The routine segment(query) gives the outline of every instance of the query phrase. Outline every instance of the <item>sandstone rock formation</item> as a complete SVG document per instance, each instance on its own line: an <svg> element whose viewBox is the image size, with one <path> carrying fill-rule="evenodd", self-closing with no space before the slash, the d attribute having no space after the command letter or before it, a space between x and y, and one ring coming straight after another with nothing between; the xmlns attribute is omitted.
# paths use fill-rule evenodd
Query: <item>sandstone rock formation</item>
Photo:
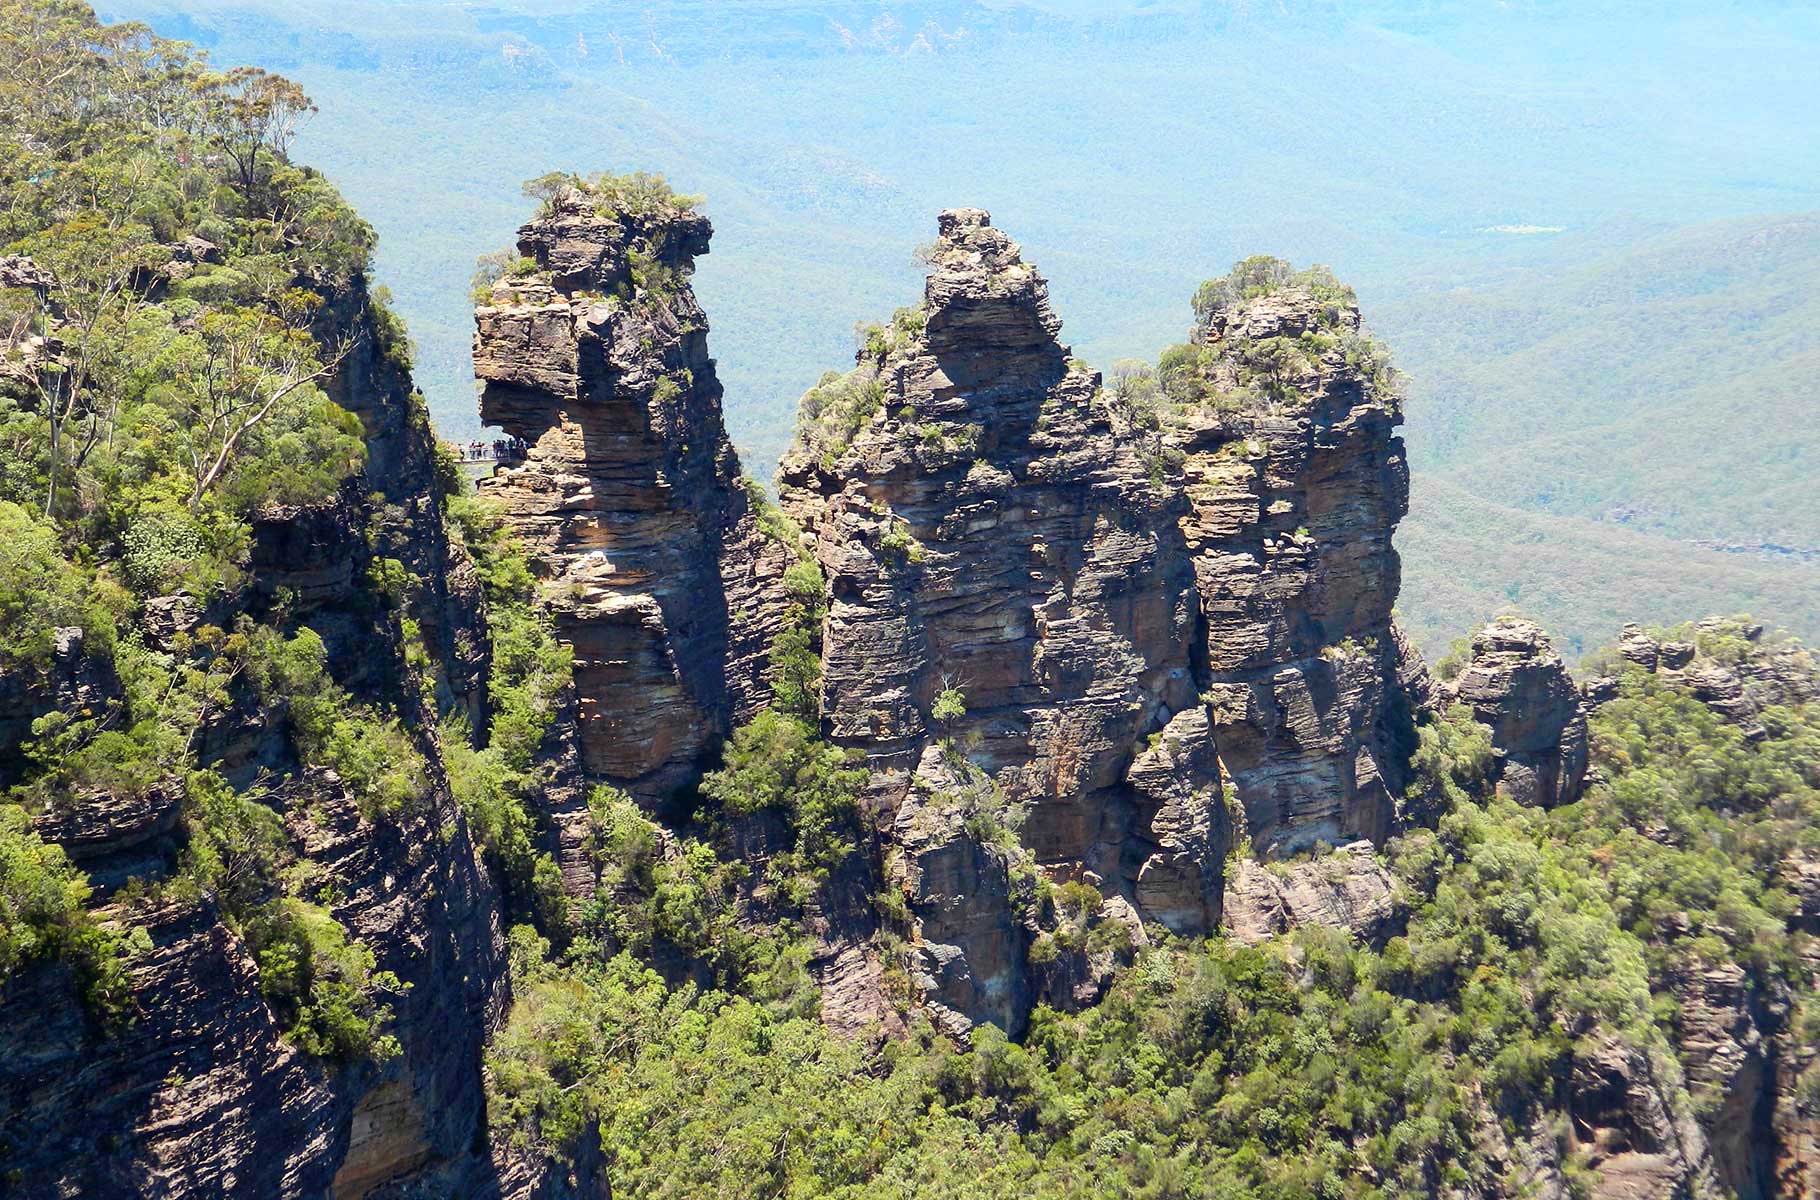
<svg viewBox="0 0 1820 1200"><path fill-rule="evenodd" d="M1042 280L982 211L944 212L923 302L874 334L854 373L829 379L806 400L802 436L779 473L783 506L809 532L829 586L822 710L832 740L867 751L877 804L898 811L923 787L930 746L949 740L995 779L1011 803L1032 805L1023 838L1038 861L1055 870L1082 873L1135 904L1143 917L1191 934L1215 926L1226 831L1218 777L1191 660L1199 623L1191 570L1175 526L1184 509L1179 494L1154 486L1144 449L1088 371L1069 360ZM998 958L998 932L962 949L967 956ZM935 715L946 692L964 695L964 715ZM923 892L918 909L930 917L951 900Z"/></svg>
<svg viewBox="0 0 1820 1200"><path fill-rule="evenodd" d="M559 722L546 751L569 770L545 800L558 827L590 780L622 784L651 809L696 779L720 739L766 702L766 648L782 624L781 573L807 552L825 579L819 706L824 737L866 756L866 853L838 871L805 912L827 1021L854 1034L893 1026L890 978L907 978L926 1015L955 1036L986 1020L1018 1036L1037 1002L1073 1008L1096 999L1115 965L1156 928L1254 942L1316 924L1382 942L1403 927L1398 887L1374 849L1400 827L1414 712L1459 703L1491 729L1499 788L1526 803L1566 804L1580 795L1588 745L1582 696L1539 628L1503 619L1481 631L1458 678L1437 685L1390 618L1400 570L1390 538L1407 502L1396 389L1347 292L1322 274L1280 272L1207 298L1188 344L1168 354L1151 390L1101 378L1068 355L1042 279L982 211L942 213L921 303L866 331L853 371L829 374L805 399L798 441L780 468L781 522L739 487L687 268L706 246L707 224L675 205L635 214L579 193L560 197L520 234L530 266L500 282L476 316L485 412L531 446L527 460L486 484L530 546L561 632L578 650L575 723ZM1767 1179L1799 1176L1814 1135L1791 1075L1807 1063L1774 1000L1712 973L1683 981L1677 1044L1695 1090L1723 1098L1726 1122L1696 1121L1675 1067L1663 1053L1588 1036L1556 1100L1569 1124L1486 1129L1485 1142L1537 1194L1566 1196L1576 1172L1601 1196L1770 1194ZM1782 675L1741 661L1705 684L1694 654L1655 645L1651 664L1756 714ZM778 831L735 828L733 849L762 862ZM885 922L897 938L880 938L879 892L903 899ZM564 860L571 891L588 888L585 862Z"/></svg>
<svg viewBox="0 0 1820 1200"><path fill-rule="evenodd" d="M968 779L933 745L916 775L919 782L899 806L891 833L901 867L891 882L902 889L916 918L912 974L941 1026L962 1035L975 1020L990 1020L1014 1036L1020 1034L1034 993L1027 953L1034 932L1020 919L1012 868L1016 848L980 836L973 826L979 815L978 801L990 802L990 788Z"/></svg>
<svg viewBox="0 0 1820 1200"><path fill-rule="evenodd" d="M1677 1084L1679 1071L1669 1055L1609 1038L1592 1042L1577 1053L1566 1099L1573 1150L1591 1176L1592 1192L1603 1200L1672 1196L1715 1197L1721 1196L1708 1139Z"/></svg>
<svg viewBox="0 0 1820 1200"><path fill-rule="evenodd" d="M1191 338L1196 352L1180 369L1197 377L1202 400L1177 414L1165 440L1182 455L1181 484L1191 508L1181 527L1194 565L1204 629L1196 656L1204 660L1216 742L1254 849L1265 855L1363 839L1379 842L1395 828L1410 743L1410 699L1403 688L1422 674L1390 616L1400 582L1400 563L1390 538L1407 509L1408 471L1401 440L1392 432L1401 419L1401 398L1376 346L1360 334L1360 316L1350 291L1315 272L1252 296L1226 297L1206 309Z"/></svg>
<svg viewBox="0 0 1820 1200"><path fill-rule="evenodd" d="M560 635L574 650L581 761L590 777L619 785L653 804L692 782L737 718L759 703L772 615L783 607L775 583L791 554L759 532L719 415L721 391L706 345L707 323L686 282L696 256L708 251L709 221L669 202L636 212L580 190L569 190L520 231L518 249L536 269L503 278L476 314L475 365L482 384L481 416L528 443L527 459L484 482L483 493L499 503L541 574Z"/></svg>
<svg viewBox="0 0 1820 1200"><path fill-rule="evenodd" d="M783 508L808 531L829 586L821 711L831 739L864 750L874 771L873 802L887 813L919 808L932 744L956 745L1029 815L1021 840L1050 879L1085 879L1099 888L1108 908L1191 936L1218 928L1232 809L1254 853L1268 856L1389 835L1398 819L1414 693L1426 676L1390 621L1399 572L1389 535L1407 505L1397 398L1386 377L1358 358L1357 309L1300 281L1211 310L1196 332L1196 388L1222 397L1211 405L1145 406L1107 388L1060 343L1045 283L983 211L943 212L922 302L869 332L853 372L829 375L805 398L797 441L778 476ZM942 970L922 973L932 999L982 1019L1004 1016L999 998L972 1005L943 979L978 978L976 953L992 979L1019 977L1001 962L1012 925L989 853L946 836L946 853L977 868L949 880L958 893L914 889L913 908L929 922L958 903L998 910L982 927L952 926ZM1225 403L1254 380L1258 355L1272 355L1271 393Z"/></svg>
<svg viewBox="0 0 1820 1200"><path fill-rule="evenodd" d="M1588 751L1586 716L1578 688L1540 626L1519 617L1503 616L1486 625L1472 639L1469 657L1459 674L1446 688L1447 699L1468 705L1475 719L1490 728L1496 761L1492 772L1500 793L1524 803L1550 807L1578 800L1584 783Z"/></svg>
<svg viewBox="0 0 1820 1200"><path fill-rule="evenodd" d="M1361 842L1339 848L1319 859L1289 864L1266 864L1248 858L1235 861L1228 870L1221 922L1226 936L1254 945L1291 930L1310 926L1344 929L1365 941L1377 942L1389 934L1399 915L1395 880L1378 859L1369 843Z"/></svg>
<svg viewBox="0 0 1820 1200"><path fill-rule="evenodd" d="M1710 1140L1716 1181L1739 1198L1820 1195L1820 1121L1810 1095L1819 1050L1796 1002L1796 989L1820 977L1820 955L1811 939L1796 942L1796 961L1766 970L1762 964L1692 958L1674 966L1665 982L1677 1005L1672 1037ZM1625 694L1624 674L1645 671L1664 684L1685 690L1753 741L1767 735L1763 713L1770 706L1811 704L1820 694L1820 663L1798 643L1768 636L1760 623L1738 617L1708 619L1669 633L1651 632L1633 624L1624 628L1610 672L1590 679L1584 691L1595 708ZM1790 927L1810 936L1820 932L1820 862L1798 851L1782 862L1779 881L1793 902ZM1690 939L1709 932L1683 914L1673 914L1662 932L1666 939Z"/></svg>

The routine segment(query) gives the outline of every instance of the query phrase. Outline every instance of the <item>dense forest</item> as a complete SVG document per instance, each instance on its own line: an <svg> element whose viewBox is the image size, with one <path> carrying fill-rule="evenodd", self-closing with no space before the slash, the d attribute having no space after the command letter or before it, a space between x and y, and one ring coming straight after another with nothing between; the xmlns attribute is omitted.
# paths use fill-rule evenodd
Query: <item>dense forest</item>
<svg viewBox="0 0 1820 1200"><path fill-rule="evenodd" d="M1102 374L1058 344L1045 283L981 211L944 212L923 300L862 331L857 360L807 393L777 499L739 475L689 274L710 233L695 201L652 176L546 174L526 185L530 223L475 281L484 410L533 443L530 463L475 486L433 433L404 327L369 280L374 232L292 145L315 105L297 84L95 16L74 0L0 0L0 1182L8 1195L665 1196L1813 1196L1820 1171L1820 661L1744 616L1641 629L1569 671L1534 624L1501 617L1426 669L1389 616L1407 469L1395 435L1404 384L1333 274L1250 257L1195 293L1192 339ZM955 961L981 979L1004 943L1027 995L956 1001ZM974 621L966 588L1032 589L1028 620ZM1349 809L1306 815L1342 761ZM1312 682L1268 716L1262 690L1289 675ZM1272 586L1207 576L1252 555ZM924 672L862 703L884 664ZM535 507L587 472L589 502ZM1017 510L1053 523L1017 542ZM1193 867L1204 912L1178 902Z"/></svg>

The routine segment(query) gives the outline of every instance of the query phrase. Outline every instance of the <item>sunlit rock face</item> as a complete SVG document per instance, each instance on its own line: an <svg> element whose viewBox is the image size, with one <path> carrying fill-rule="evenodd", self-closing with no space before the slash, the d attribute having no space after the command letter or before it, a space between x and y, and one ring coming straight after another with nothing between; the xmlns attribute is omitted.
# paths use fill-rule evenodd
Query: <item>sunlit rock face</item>
<svg viewBox="0 0 1820 1200"><path fill-rule="evenodd" d="M1294 283L1206 310L1191 336L1200 353L1191 361L1213 399L1180 417L1171 438L1183 453L1182 484L1190 509L1181 526L1194 566L1204 631L1200 646L1219 751L1254 851L1267 856L1362 839L1380 841L1393 829L1405 781L1410 698L1404 681L1413 659L1390 616L1400 582L1400 562L1390 539L1407 509L1408 473L1400 437L1401 402L1389 373L1374 365L1350 291L1319 294L1313 287Z"/></svg>
<svg viewBox="0 0 1820 1200"><path fill-rule="evenodd" d="M707 322L686 281L696 256L708 251L708 220L668 203L633 216L568 192L520 231L518 249L536 268L501 281L476 314L475 361L483 419L527 443L525 459L482 482L483 493L501 505L541 576L560 635L574 650L581 762L587 773L653 801L691 783L736 716L755 704L773 598L786 550L758 535L721 418L721 390L706 344Z"/></svg>
<svg viewBox="0 0 1820 1200"><path fill-rule="evenodd" d="M949 738L992 775L1011 801L1032 803L1023 838L1040 862L1080 870L1111 892L1132 897L1147 917L1190 933L1215 924L1224 827L1216 765L1204 748L1206 720L1190 659L1200 633L1193 575L1180 539L1181 496L1153 485L1145 446L1100 390L1098 376L1069 359L1042 279L983 211L943 212L922 304L879 333L853 373L831 386L827 411L810 415L780 477L784 505L811 533L830 588L823 707L831 736L868 752L891 803L907 794L926 745ZM945 721L932 715L939 696L951 688L964 694L966 715ZM1166 740L1169 750L1146 754L1151 739Z"/></svg>
<svg viewBox="0 0 1820 1200"><path fill-rule="evenodd" d="M1495 758L1493 768L1498 792L1522 803L1551 807L1580 798L1588 764L1588 729L1580 691L1539 625L1521 618L1505 616L1490 623L1473 636L1468 662L1446 690L1448 695L1469 706L1475 719L1490 728Z"/></svg>
<svg viewBox="0 0 1820 1200"><path fill-rule="evenodd" d="M797 441L779 473L782 504L809 531L829 585L822 712L831 737L868 753L880 806L923 805L925 749L935 741L961 747L1013 803L1029 805L1020 840L1051 879L1086 879L1135 918L1190 935L1218 928L1232 811L1259 856L1384 837L1395 827L1407 753L1410 659L1390 619L1400 571L1389 537L1407 505L1396 392L1347 353L1358 312L1293 287L1207 314L1193 335L1215 384L1249 374L1256 345L1320 331L1324 347L1281 368L1277 398L1235 411L1140 412L1069 355L1043 280L984 212L963 208L941 214L922 303L867 334L854 371L827 377L805 400ZM1005 923L994 922L980 953L999 960ZM935 715L947 691L964 694L964 716ZM925 910L956 926L939 898L920 896Z"/></svg>

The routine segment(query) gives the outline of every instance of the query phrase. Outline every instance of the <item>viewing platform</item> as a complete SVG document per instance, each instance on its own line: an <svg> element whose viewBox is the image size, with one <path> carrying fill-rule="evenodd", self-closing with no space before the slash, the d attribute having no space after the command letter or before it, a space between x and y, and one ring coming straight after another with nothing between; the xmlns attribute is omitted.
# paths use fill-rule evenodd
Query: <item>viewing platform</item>
<svg viewBox="0 0 1820 1200"><path fill-rule="evenodd" d="M498 438L487 441L475 440L464 442L442 442L455 459L463 474L470 482L489 477L501 466L512 466L524 462L529 448L523 440L515 438Z"/></svg>

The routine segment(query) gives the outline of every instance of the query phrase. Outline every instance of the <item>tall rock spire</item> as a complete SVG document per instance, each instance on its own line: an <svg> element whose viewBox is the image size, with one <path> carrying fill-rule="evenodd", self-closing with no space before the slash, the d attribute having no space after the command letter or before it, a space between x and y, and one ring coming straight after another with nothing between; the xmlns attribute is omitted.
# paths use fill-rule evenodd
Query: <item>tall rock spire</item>
<svg viewBox="0 0 1820 1200"><path fill-rule="evenodd" d="M1398 681L1409 651L1392 623L1401 567L1390 538L1408 506L1408 468L1396 426L1401 420L1401 399L1380 347L1362 335L1354 295L1321 269L1295 274L1277 259L1252 259L1203 289L1191 342L1165 355L1160 371L1169 406L1165 437L1181 455L1181 486L1191 510L1181 525L1193 559L1205 629L1203 656L1218 748L1254 849L1266 855L1387 836L1397 819L1409 747L1409 701Z"/></svg>
<svg viewBox="0 0 1820 1200"><path fill-rule="evenodd" d="M983 211L944 211L922 303L870 332L852 373L829 377L805 399L797 443L779 475L783 506L811 532L831 590L824 639L823 717L833 739L868 752L880 802L892 811L925 958L920 975L931 1003L1017 1029L1034 996L1052 986L1005 945L1030 940L1004 881L1019 856L1000 846L970 849L967 823L938 819L962 788L953 777L957 758L986 774L1007 808L1028 807L1021 844L1046 873L1092 883L1125 921L1151 920L1188 934L1217 925L1226 818L1192 660L1200 637L1193 572L1177 527L1186 510L1179 492L1157 486L1148 442L1058 339L1045 283ZM964 698L964 715L942 700Z"/></svg>
<svg viewBox="0 0 1820 1200"><path fill-rule="evenodd" d="M769 602L760 595L760 559L781 558L761 573L775 580L783 552L759 536L720 412L721 389L706 344L707 323L688 283L695 257L707 251L712 226L660 186L636 179L563 187L519 233L520 264L501 278L476 313L475 368L482 385L481 417L527 443L526 459L483 482L482 493L498 501L532 556L561 637L574 648L581 762L587 773L653 801L693 782L702 760L759 697ZM735 628L730 611L754 618Z"/></svg>

